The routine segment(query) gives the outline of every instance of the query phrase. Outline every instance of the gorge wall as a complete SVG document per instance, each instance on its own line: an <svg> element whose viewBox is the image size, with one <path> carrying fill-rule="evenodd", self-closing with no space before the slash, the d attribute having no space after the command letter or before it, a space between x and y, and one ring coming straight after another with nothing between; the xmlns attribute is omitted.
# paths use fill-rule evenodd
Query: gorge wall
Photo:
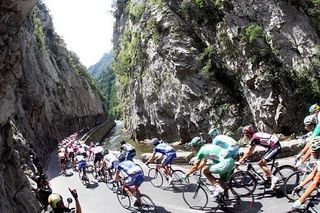
<svg viewBox="0 0 320 213"><path fill-rule="evenodd" d="M319 68L320 62L319 25L320 4L315 0L293 0L289 1L273 0L248 0L244 1L214 0L153 0L149 1L127 0L117 0L114 13L116 21L114 29L114 40L115 70L118 80L118 89L126 127L134 131L134 139L141 140L157 136L167 141L181 140L185 142L202 132L207 132L211 126L217 126L223 133L232 132L238 139L241 127L249 123L254 123L261 131L289 134L303 130L303 120L309 106L319 100Z"/></svg>
<svg viewBox="0 0 320 213"><path fill-rule="evenodd" d="M106 119L106 110L99 96L87 77L83 67L75 55L67 50L63 41L54 31L51 19L45 6L35 0L5 0L0 2L0 110L0 212L12 213L21 212L28 212L32 213L39 212L36 199L30 190L29 184L23 171L27 166L29 155L29 149L35 151L45 163L52 150L56 147L59 140L85 127L92 127Z"/></svg>

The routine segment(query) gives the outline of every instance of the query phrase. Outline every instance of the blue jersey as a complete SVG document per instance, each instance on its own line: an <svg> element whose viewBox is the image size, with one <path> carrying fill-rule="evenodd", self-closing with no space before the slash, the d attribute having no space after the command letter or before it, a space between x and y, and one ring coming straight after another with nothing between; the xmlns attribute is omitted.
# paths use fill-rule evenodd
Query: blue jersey
<svg viewBox="0 0 320 213"><path fill-rule="evenodd" d="M128 160L124 161L118 164L118 169L119 171L124 173L128 176L132 176L139 173L142 173L141 168L138 166L133 162L131 161Z"/></svg>
<svg viewBox="0 0 320 213"><path fill-rule="evenodd" d="M174 148L167 144L163 143L159 144L154 148L154 153L160 153L164 155L168 155L169 154L177 152L174 149Z"/></svg>
<svg viewBox="0 0 320 213"><path fill-rule="evenodd" d="M236 141L232 138L228 136L224 135L218 135L213 139L212 143L225 149L230 153L230 156L236 156L240 149L240 148Z"/></svg>

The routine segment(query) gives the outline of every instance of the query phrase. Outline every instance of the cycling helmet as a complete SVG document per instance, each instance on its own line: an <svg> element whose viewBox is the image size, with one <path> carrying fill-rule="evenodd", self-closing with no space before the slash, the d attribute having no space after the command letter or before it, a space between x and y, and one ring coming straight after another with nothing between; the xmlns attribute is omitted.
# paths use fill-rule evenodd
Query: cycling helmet
<svg viewBox="0 0 320 213"><path fill-rule="evenodd" d="M48 200L48 202L53 209L57 209L64 208L64 205L62 196L56 193L52 193L54 194L49 195Z"/></svg>
<svg viewBox="0 0 320 213"><path fill-rule="evenodd" d="M215 128L211 128L208 133L211 137L215 136L220 134L219 130Z"/></svg>
<svg viewBox="0 0 320 213"><path fill-rule="evenodd" d="M309 109L309 113L313 113L320 110L320 106L318 104L314 104L310 106Z"/></svg>
<svg viewBox="0 0 320 213"><path fill-rule="evenodd" d="M313 137L310 147L312 150L312 151L317 152L319 152L320 150L320 137L315 137L314 139Z"/></svg>
<svg viewBox="0 0 320 213"><path fill-rule="evenodd" d="M243 134L248 135L252 135L256 132L255 128L251 125L248 125L244 127L242 131Z"/></svg>
<svg viewBox="0 0 320 213"><path fill-rule="evenodd" d="M123 139L120 143L122 145L124 145L126 143Z"/></svg>
<svg viewBox="0 0 320 213"><path fill-rule="evenodd" d="M156 145L160 144L160 142L158 138L153 138L151 141L151 142L154 146L158 146Z"/></svg>
<svg viewBox="0 0 320 213"><path fill-rule="evenodd" d="M304 124L308 126L316 123L316 116L317 115L314 114L306 116L304 120Z"/></svg>
<svg viewBox="0 0 320 213"><path fill-rule="evenodd" d="M204 144L200 137L195 137L191 140L190 145L193 147L202 146Z"/></svg>

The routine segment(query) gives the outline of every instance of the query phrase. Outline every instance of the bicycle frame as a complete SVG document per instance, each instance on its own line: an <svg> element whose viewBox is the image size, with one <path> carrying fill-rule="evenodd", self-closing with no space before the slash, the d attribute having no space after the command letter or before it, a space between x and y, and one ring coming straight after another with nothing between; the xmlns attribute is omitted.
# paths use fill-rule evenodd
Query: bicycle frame
<svg viewBox="0 0 320 213"><path fill-rule="evenodd" d="M249 162L247 166L246 172L249 172L254 175L254 176L262 181L266 181L266 180L260 173L256 171L252 164ZM278 168L278 163L275 162L276 159L274 159L273 158L272 163L268 163L267 165L271 165L271 171L273 171L273 170Z"/></svg>

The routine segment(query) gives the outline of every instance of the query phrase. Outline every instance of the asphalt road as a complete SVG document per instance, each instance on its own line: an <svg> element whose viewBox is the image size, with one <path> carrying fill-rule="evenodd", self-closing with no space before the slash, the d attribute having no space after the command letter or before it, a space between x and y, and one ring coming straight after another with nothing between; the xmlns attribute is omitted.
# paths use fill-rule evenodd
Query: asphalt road
<svg viewBox="0 0 320 213"><path fill-rule="evenodd" d="M71 197L67 187L78 189L79 199L84 213L100 213L108 211L117 212L133 212L122 208L115 194L109 190L103 182L96 181L91 174L89 174L90 182L90 187L88 188L81 183L76 172L69 170L70 176L64 176L59 173L58 163L57 162L54 155L52 154L47 173L53 192L61 194L66 202L67 197ZM146 179L140 188L142 193L147 194L154 201L157 206L158 212L164 213L169 212L179 213L186 212L203 212L190 209L188 207L183 200L181 192L172 189L172 187L167 187L157 188L153 187L146 176ZM254 196L255 200L253 208L248 212L280 213L289 211L291 205L286 198L281 195L273 193L267 194L263 197L259 194L264 191L261 189L257 189ZM280 165L285 164L292 164L294 158L287 158L279 160ZM190 166L176 166L185 171ZM145 172L149 169L145 165L141 164ZM209 206L214 202L209 200ZM74 206L73 202L70 206Z"/></svg>

